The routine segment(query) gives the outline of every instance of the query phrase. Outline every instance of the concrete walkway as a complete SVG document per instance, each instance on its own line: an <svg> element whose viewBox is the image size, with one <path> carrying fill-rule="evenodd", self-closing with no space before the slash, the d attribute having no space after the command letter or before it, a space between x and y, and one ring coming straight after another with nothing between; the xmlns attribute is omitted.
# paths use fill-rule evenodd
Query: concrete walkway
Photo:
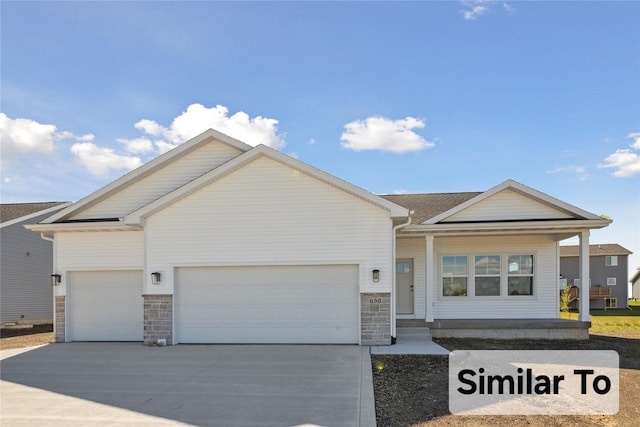
<svg viewBox="0 0 640 427"><path fill-rule="evenodd" d="M68 343L50 345L23 351L6 350L1 352L0 424L4 426L53 426L57 425L92 426L156 426L160 425L281 426L313 425L326 426L375 426L375 412L369 347L325 345L209 345L150 348L137 343Z"/></svg>

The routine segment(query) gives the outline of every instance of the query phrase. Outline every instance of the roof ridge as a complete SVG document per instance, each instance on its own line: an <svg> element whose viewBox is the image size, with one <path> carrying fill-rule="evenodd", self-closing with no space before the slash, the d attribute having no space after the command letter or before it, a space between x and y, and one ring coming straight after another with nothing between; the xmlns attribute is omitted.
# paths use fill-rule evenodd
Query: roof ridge
<svg viewBox="0 0 640 427"><path fill-rule="evenodd" d="M423 195L444 195L465 194L479 194L484 193L481 191L467 191L463 192L447 192L425 193L409 193L387 194L377 194L380 196L402 196Z"/></svg>

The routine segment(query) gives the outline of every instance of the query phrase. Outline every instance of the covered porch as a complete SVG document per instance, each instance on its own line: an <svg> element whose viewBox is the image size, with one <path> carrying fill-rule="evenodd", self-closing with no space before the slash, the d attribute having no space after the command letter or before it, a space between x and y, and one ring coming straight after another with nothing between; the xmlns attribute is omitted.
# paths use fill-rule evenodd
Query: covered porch
<svg viewBox="0 0 640 427"><path fill-rule="evenodd" d="M395 256L391 327L392 337L398 338L398 327L428 327L432 337L466 337L512 339L518 338L551 339L587 339L590 323L588 298L579 299L579 321L559 319L560 270L559 265L559 242L576 236L579 240L579 288L582 295L589 295L589 242L591 230L606 227L611 221L580 209L513 181L508 181L484 193L474 194L412 195L388 197L393 201L410 209L412 213L411 222L397 225L395 229L394 252Z"/></svg>

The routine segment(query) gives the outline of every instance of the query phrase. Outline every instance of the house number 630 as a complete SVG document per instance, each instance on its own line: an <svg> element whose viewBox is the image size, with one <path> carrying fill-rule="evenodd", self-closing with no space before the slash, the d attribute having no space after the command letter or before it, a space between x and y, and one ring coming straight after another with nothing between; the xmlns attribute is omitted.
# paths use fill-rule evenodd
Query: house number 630
<svg viewBox="0 0 640 427"><path fill-rule="evenodd" d="M369 302L372 303L382 303L382 298L370 298Z"/></svg>

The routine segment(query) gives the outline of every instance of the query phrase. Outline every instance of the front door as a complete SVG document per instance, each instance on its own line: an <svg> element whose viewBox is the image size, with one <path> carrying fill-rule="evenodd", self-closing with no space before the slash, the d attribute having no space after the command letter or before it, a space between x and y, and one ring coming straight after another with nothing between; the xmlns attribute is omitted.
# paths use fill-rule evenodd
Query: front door
<svg viewBox="0 0 640 427"><path fill-rule="evenodd" d="M414 314L413 272L413 260L407 259L403 260L401 259L396 261L396 314Z"/></svg>

